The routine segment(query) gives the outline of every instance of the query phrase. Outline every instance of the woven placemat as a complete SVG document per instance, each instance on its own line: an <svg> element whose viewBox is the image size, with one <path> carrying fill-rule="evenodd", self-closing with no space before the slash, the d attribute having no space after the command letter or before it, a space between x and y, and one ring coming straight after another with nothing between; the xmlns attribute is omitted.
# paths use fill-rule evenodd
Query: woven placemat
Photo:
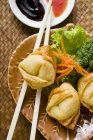
<svg viewBox="0 0 93 140"><path fill-rule="evenodd" d="M39 32L37 31L39 30L28 27L20 22L16 18L12 13L9 6L8 1L9 0L0 0L0 140L5 140L7 135L7 134L12 118L15 107L15 104L8 88L7 81L7 68L9 60L10 57L13 51L23 39L34 33ZM93 0L77 0L73 11L70 16L69 16L65 22L64 22L57 26L60 27L64 25L69 22L73 22L73 23L82 25L89 33L93 33L93 29L92 31L93 25ZM30 131L30 124L20 113L20 115L16 128L14 135L13 140L27 140L29 139ZM44 139L41 135L39 139L39 135L38 138L39 140Z"/></svg>

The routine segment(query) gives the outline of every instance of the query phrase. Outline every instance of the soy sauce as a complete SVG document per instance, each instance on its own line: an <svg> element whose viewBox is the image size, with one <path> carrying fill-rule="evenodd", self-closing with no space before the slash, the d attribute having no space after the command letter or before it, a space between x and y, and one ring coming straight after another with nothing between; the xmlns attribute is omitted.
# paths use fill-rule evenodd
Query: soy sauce
<svg viewBox="0 0 93 140"><path fill-rule="evenodd" d="M37 21L41 21L43 18L45 12L43 7L39 0L16 0L16 3L18 7L23 14L30 19Z"/></svg>

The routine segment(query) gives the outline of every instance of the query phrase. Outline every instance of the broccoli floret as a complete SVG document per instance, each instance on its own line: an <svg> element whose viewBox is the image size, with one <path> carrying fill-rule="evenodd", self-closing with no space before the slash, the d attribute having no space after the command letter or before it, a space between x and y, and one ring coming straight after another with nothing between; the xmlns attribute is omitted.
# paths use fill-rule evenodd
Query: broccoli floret
<svg viewBox="0 0 93 140"><path fill-rule="evenodd" d="M88 71L91 71L89 70L93 69L93 38L91 39L87 42L86 43L85 45L78 50L75 57L75 61L81 66Z"/></svg>
<svg viewBox="0 0 93 140"><path fill-rule="evenodd" d="M90 70L91 69L93 69L93 61L92 59L89 63Z"/></svg>

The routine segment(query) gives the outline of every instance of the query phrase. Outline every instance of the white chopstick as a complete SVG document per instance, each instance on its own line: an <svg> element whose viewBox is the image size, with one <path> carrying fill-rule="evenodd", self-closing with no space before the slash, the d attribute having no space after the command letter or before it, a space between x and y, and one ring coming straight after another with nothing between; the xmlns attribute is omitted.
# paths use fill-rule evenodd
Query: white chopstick
<svg viewBox="0 0 93 140"><path fill-rule="evenodd" d="M50 11L47 22L47 26L45 34L44 45L48 45L49 44L49 40L50 30L51 23L52 13L52 9L51 7Z"/></svg>
<svg viewBox="0 0 93 140"><path fill-rule="evenodd" d="M36 93L36 96L34 108L33 118L31 131L30 140L35 140L36 131L38 118L39 109L40 105L41 95L42 89L38 89ZM51 8L50 13L48 19L46 32L45 35L44 45L48 45L49 41L50 28L51 20L52 10Z"/></svg>
<svg viewBox="0 0 93 140"><path fill-rule="evenodd" d="M40 30L38 34L37 40L35 44L34 51L39 48L42 38L46 24L47 20L50 10L52 2L52 0L49 0L49 1L45 14L44 18L42 22L42 24Z"/></svg>
<svg viewBox="0 0 93 140"><path fill-rule="evenodd" d="M14 132L17 121L21 108L25 95L25 94L27 87L27 83L24 81L20 94L17 105L15 111L11 124L8 134L7 139L5 140L11 140L13 135L13 131Z"/></svg>
<svg viewBox="0 0 93 140"><path fill-rule="evenodd" d="M22 105L25 95L27 88L27 84L24 80L22 87L18 101L15 111L13 117L10 127L6 140L12 140L13 135L15 128L18 118ZM52 0L50 0L47 7L44 17L42 22L41 27L38 34L37 38L34 48L33 52L34 51L38 48L39 48L43 34L46 24L47 19L48 17L52 2Z"/></svg>
<svg viewBox="0 0 93 140"><path fill-rule="evenodd" d="M69 130L67 128L67 139L65 140L69 140Z"/></svg>

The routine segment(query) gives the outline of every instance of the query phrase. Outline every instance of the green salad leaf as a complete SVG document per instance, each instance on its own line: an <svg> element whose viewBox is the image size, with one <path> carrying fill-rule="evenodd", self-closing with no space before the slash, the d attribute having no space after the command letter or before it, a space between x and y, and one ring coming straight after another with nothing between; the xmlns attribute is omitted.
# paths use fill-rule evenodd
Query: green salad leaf
<svg viewBox="0 0 93 140"><path fill-rule="evenodd" d="M65 28L61 28L56 31L55 32L52 36L53 44L52 46L51 44L51 48L54 48L55 46L61 49L61 44L63 40L65 48L67 52L67 53L73 55L73 54L75 55L78 49L83 46L87 39L85 30L80 26L78 24L77 26L71 27L69 30L64 27Z"/></svg>
<svg viewBox="0 0 93 140"><path fill-rule="evenodd" d="M54 34L50 37L52 37L53 44L51 46L52 49L56 49L57 46L60 50L61 48L61 43L63 38L62 34L64 30L64 28L59 28L61 29L56 30Z"/></svg>

